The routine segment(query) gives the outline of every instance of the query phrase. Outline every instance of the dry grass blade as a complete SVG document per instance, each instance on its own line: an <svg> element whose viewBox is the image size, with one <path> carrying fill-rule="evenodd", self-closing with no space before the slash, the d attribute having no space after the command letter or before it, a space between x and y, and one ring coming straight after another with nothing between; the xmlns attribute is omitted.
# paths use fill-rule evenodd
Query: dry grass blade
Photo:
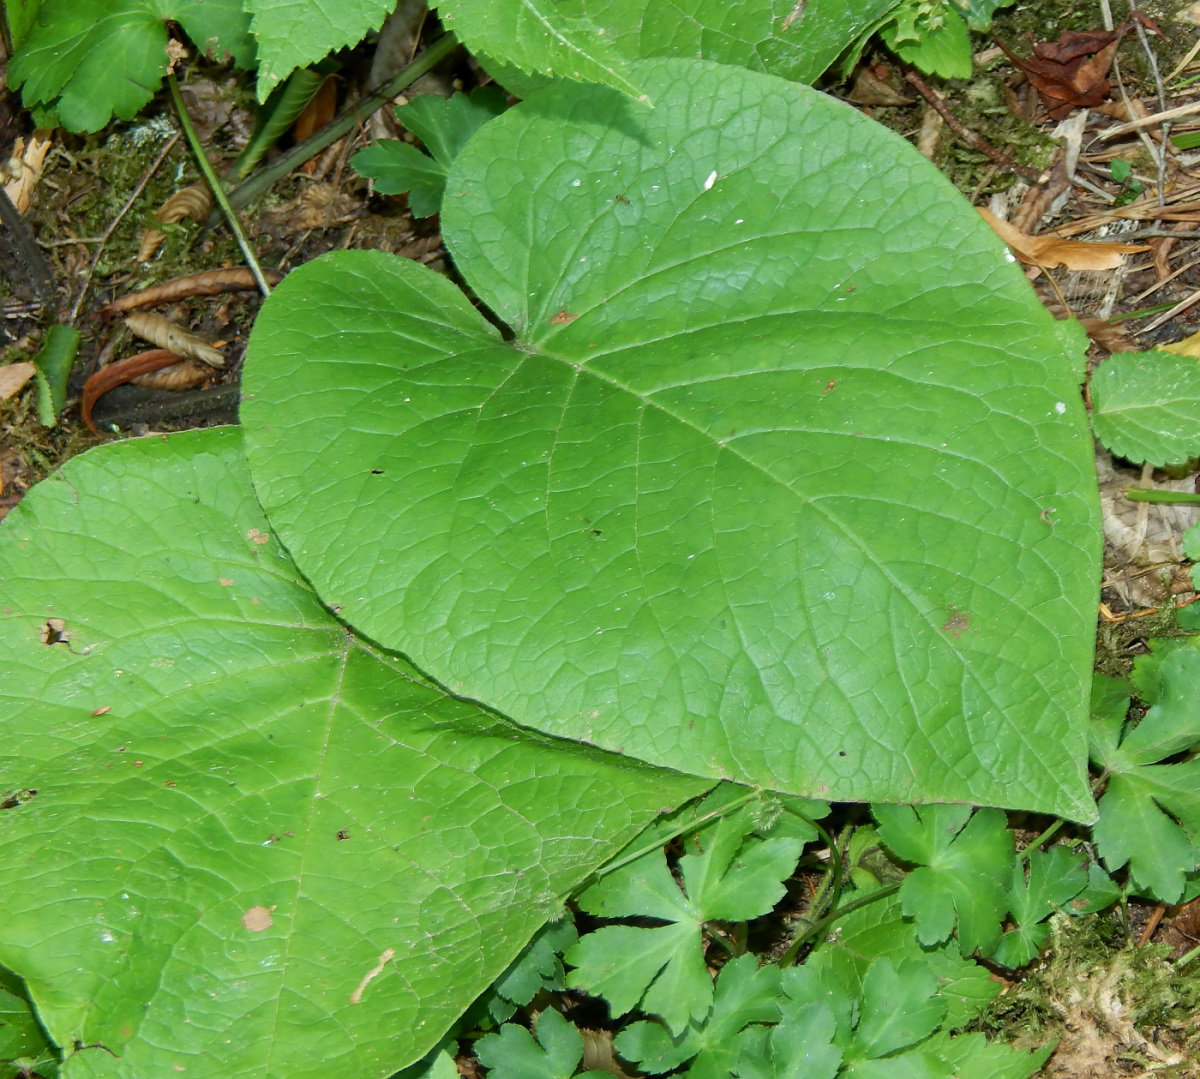
<svg viewBox="0 0 1200 1079"><path fill-rule="evenodd" d="M976 209L1000 237L1023 262L1044 268L1062 267L1076 271L1114 269L1122 265L1125 254L1147 250L1147 245L1067 240L1051 234L1032 236L1022 232L1010 223L999 218L984 208Z"/></svg>
<svg viewBox="0 0 1200 1079"><path fill-rule="evenodd" d="M111 318L119 314L142 307L154 306L196 296L205 296L234 291L253 291L257 286L251 271L244 267L212 270L181 277L123 297L101 309L100 317ZM264 270L264 274L272 285L277 285L284 275L272 270Z"/></svg>
<svg viewBox="0 0 1200 1079"><path fill-rule="evenodd" d="M126 324L135 335L157 346L176 354L178 358L196 359L215 367L223 367L225 363L224 355L209 343L178 326L163 316L151 313L141 312L129 315L125 320Z"/></svg>
<svg viewBox="0 0 1200 1079"><path fill-rule="evenodd" d="M92 420L92 411L95 403L104 393L141 375L177 364L181 361L181 357L167 350L157 349L139 354L101 369L88 378L83 391L81 405L81 415L86 425L93 434L100 435Z"/></svg>

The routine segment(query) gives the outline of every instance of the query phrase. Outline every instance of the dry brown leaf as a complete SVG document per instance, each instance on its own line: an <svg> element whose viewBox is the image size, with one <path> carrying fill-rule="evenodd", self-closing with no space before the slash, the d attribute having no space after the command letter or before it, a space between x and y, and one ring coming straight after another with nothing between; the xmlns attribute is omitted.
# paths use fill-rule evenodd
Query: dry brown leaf
<svg viewBox="0 0 1200 1079"><path fill-rule="evenodd" d="M1121 38L1132 28L1132 23L1128 22L1115 30L1082 32L1063 30L1058 41L1033 44L1033 58L1024 59L1016 55L1001 42L997 43L1012 63L1022 71L1038 92L1051 120L1061 120L1077 107L1098 106L1108 95L1111 86L1107 76Z"/></svg>
<svg viewBox="0 0 1200 1079"><path fill-rule="evenodd" d="M52 142L51 132L37 131L27 141L22 138L17 139L6 168L4 190L19 213L25 213L29 206L34 188L41 174L45 158Z"/></svg>
<svg viewBox="0 0 1200 1079"><path fill-rule="evenodd" d="M244 927L251 932L262 932L273 925L273 919L271 909L264 906L254 906L246 910L241 919Z"/></svg>
<svg viewBox="0 0 1200 1079"><path fill-rule="evenodd" d="M32 362L16 362L0 368L0 401L9 399L22 389L27 382L34 376L36 368Z"/></svg>
<svg viewBox="0 0 1200 1079"><path fill-rule="evenodd" d="M335 76L329 76L322 83L315 94L296 119L293 128L293 137L297 143L304 141L316 131L327 125L335 117L337 102L337 80Z"/></svg>
<svg viewBox="0 0 1200 1079"><path fill-rule="evenodd" d="M1080 322L1091 341L1099 348L1109 353L1140 351L1141 346L1130 334L1124 323L1113 323L1103 319L1091 318L1080 318Z"/></svg>
<svg viewBox="0 0 1200 1079"><path fill-rule="evenodd" d="M84 386L81 401L81 415L86 425L93 434L100 435L92 420L92 409L99 397L114 388L149 372L155 371L180 363L180 357L166 350L156 349L108 365L93 373L87 380Z"/></svg>
<svg viewBox="0 0 1200 1079"><path fill-rule="evenodd" d="M1146 245L1068 240L1048 234L1032 236L1022 232L1010 223L999 218L983 207L977 207L978 212L1022 262L1044 268L1064 267L1069 270L1078 271L1115 269L1121 265L1125 254L1147 250Z"/></svg>
<svg viewBox="0 0 1200 1079"><path fill-rule="evenodd" d="M144 230L139 242L139 249L136 260L140 263L148 262L166 239L166 233L156 228L151 227Z"/></svg>
<svg viewBox="0 0 1200 1079"><path fill-rule="evenodd" d="M285 234L333 227L346 224L355 218L361 209L361 202L327 183L314 183L297 199L281 207L269 215L275 220L282 223Z"/></svg>
<svg viewBox="0 0 1200 1079"><path fill-rule="evenodd" d="M179 300L196 296L216 295L224 292L253 290L258 287L252 272L245 266L205 271L178 278L122 297L102 309L99 313L102 318L111 318L120 313L137 308L175 302ZM277 285L284 276L277 271L264 268L263 273L270 285Z"/></svg>
<svg viewBox="0 0 1200 1079"><path fill-rule="evenodd" d="M213 376L213 369L206 364L189 359L165 368L136 376L130 380L134 384L152 389L176 391L191 389L204 383Z"/></svg>
<svg viewBox="0 0 1200 1079"><path fill-rule="evenodd" d="M146 312L129 314L125 319L126 324L135 335L163 349L176 354L181 357L199 360L214 367L224 367L225 361L223 354L207 342L160 315Z"/></svg>
<svg viewBox="0 0 1200 1079"><path fill-rule="evenodd" d="M186 218L199 222L205 221L213 207L212 196L207 184L201 181L179 191L168 198L154 214L155 219L164 224L178 223Z"/></svg>

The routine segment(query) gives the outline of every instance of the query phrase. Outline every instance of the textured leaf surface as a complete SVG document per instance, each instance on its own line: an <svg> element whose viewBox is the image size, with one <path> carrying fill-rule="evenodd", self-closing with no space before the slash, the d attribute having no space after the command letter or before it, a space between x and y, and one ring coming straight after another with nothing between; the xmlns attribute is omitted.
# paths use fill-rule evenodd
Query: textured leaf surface
<svg viewBox="0 0 1200 1079"><path fill-rule="evenodd" d="M555 86L486 125L456 159L441 220L458 269L517 338L509 345L442 276L385 255L352 252L299 267L264 306L251 339L243 408L257 490L302 570L356 628L404 654L456 692L484 701L523 724L682 769L812 796L864 800L954 799L1094 817L1082 767L1099 535L1090 440L1078 393L1076 339L1046 314L995 237L929 163L900 139L830 98L774 78L691 60L631 64L660 106L651 111L596 87Z"/></svg>
<svg viewBox="0 0 1200 1079"><path fill-rule="evenodd" d="M628 58L668 56L712 60L807 83L819 77L848 45L896 5L896 0L809 0L804 5L791 0L769 0L763 3L730 3L726 0L678 0L670 5L651 0L560 0L559 9L588 18Z"/></svg>
<svg viewBox="0 0 1200 1079"><path fill-rule="evenodd" d="M1160 352L1118 353L1101 364L1092 375L1093 423L1097 438L1113 453L1138 463L1145 462L1158 466L1181 463L1200 453L1200 361L1192 357Z"/></svg>
<svg viewBox="0 0 1200 1079"><path fill-rule="evenodd" d="M56 102L60 122L73 131L97 131L113 117L129 120L155 95L167 71L167 19L179 24L199 50L218 58L231 53L238 66L252 67L256 50L240 0L43 0L35 24L9 68L9 84L21 86L25 104Z"/></svg>
<svg viewBox="0 0 1200 1079"><path fill-rule="evenodd" d="M211 1077L384 1076L420 1057L514 956L572 888L659 811L699 791L696 782L581 749L531 739L418 681L404 664L358 645L318 601L274 538L252 493L235 429L105 446L74 461L29 494L0 532L4 587L0 648L6 674L0 704L0 789L37 791L0 815L0 871L10 883L0 924L0 961L24 977L47 1030L60 1046L90 1045L69 1060L67 1075L172 1075L178 1065L195 1079ZM41 641L47 618L62 619L65 641Z"/></svg>
<svg viewBox="0 0 1200 1079"><path fill-rule="evenodd" d="M297 67L314 63L344 47L357 44L368 32L381 26L385 18L396 6L395 0L245 0L245 7L252 17L252 29L258 43L259 57L257 91L260 102L265 101L270 92Z"/></svg>
<svg viewBox="0 0 1200 1079"><path fill-rule="evenodd" d="M438 0L433 5L445 26L456 34L472 52L483 52L501 63L528 72L602 84L637 97L643 96L643 89L623 71L625 58L602 32L586 18L568 12L555 0Z"/></svg>
<svg viewBox="0 0 1200 1079"><path fill-rule="evenodd" d="M1004 966L1015 969L1023 966L1032 960L1050 935L1050 927L1044 920L1083 891L1088 886L1088 874L1079 855L1060 845L1045 851L1035 849L1028 853L1028 879L1025 872L1025 863L1020 859L1013 859L1013 878L1008 897L1008 908L1015 926L1005 932L991 953L991 957Z"/></svg>

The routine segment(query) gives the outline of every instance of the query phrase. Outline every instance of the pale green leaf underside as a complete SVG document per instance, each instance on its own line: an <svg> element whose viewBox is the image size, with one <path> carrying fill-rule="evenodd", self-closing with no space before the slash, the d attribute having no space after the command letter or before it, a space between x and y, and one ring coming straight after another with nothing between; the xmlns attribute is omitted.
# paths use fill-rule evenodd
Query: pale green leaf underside
<svg viewBox="0 0 1200 1079"><path fill-rule="evenodd" d="M58 1044L94 1046L69 1059L67 1075L221 1077L386 1076L423 1055L579 882L657 812L701 790L702 783L523 735L415 679L405 665L357 644L319 603L270 532L250 487L237 430L226 429L103 448L81 457L30 493L0 533L5 586L0 636L5 675L0 705L0 789L35 788L37 796L0 815L0 872L10 883L0 924L0 962L24 976L46 1027ZM46 617L64 618L71 640L48 647L38 637ZM250 908L269 908L272 926L252 932L242 922Z"/></svg>
<svg viewBox="0 0 1200 1079"><path fill-rule="evenodd" d="M774 78L692 60L631 64L659 106L651 111L598 88L556 86L491 122L461 152L448 181L442 223L457 266L480 297L518 334L509 346L444 277L382 254L349 253L300 267L266 304L251 339L243 414L258 492L304 572L356 628L402 652L455 692L483 701L529 726L707 776L734 778L811 797L862 800L963 800L1092 818L1083 761L1099 530L1090 441L1078 392L1078 344L1046 314L993 235L934 168L900 139L826 96Z"/></svg>
<svg viewBox="0 0 1200 1079"><path fill-rule="evenodd" d="M113 117L129 120L152 98L167 72L167 19L178 23L199 49L218 59L231 54L241 67L254 65L254 43L240 0L42 0L35 25L9 68L9 84L21 86L25 104L56 102L62 125L75 131L97 131Z"/></svg>
<svg viewBox="0 0 1200 1079"><path fill-rule="evenodd" d="M896 5L896 0L770 0L764 3L730 3L726 0L676 0L668 5L655 0L560 0L558 10L590 19L629 58L667 56L713 60L808 83L820 76L846 47Z"/></svg>
<svg viewBox="0 0 1200 1079"><path fill-rule="evenodd" d="M1200 454L1200 359L1160 352L1118 353L1099 366L1092 376L1093 423L1097 438L1113 453L1138 463L1145 462L1157 466L1180 463Z"/></svg>
<svg viewBox="0 0 1200 1079"><path fill-rule="evenodd" d="M359 43L369 31L379 28L386 17L396 6L395 0L245 0L245 6L252 18L252 28L258 43L259 59L257 90L259 101L265 101L272 89L296 68L316 62L333 52Z"/></svg>

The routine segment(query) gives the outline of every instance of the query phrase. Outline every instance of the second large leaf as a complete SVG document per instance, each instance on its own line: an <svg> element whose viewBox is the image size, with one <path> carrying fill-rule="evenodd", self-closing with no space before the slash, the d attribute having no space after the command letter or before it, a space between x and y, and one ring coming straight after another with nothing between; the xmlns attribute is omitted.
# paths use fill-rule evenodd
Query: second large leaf
<svg viewBox="0 0 1200 1079"><path fill-rule="evenodd" d="M657 106L652 110L599 87L554 86L488 124L463 150L448 180L442 227L459 271L512 335L498 332L451 283L421 266L379 254L348 253L301 267L265 305L250 346L243 413L257 491L304 572L343 617L462 695L481 700L529 726L702 775L727 777L812 796L860 800L967 800L1092 818L1082 759L1099 536L1090 442L1078 390L1081 355L1074 337L1047 315L992 233L930 165L899 138L824 95L779 79L700 61L658 60L630 65Z"/></svg>

